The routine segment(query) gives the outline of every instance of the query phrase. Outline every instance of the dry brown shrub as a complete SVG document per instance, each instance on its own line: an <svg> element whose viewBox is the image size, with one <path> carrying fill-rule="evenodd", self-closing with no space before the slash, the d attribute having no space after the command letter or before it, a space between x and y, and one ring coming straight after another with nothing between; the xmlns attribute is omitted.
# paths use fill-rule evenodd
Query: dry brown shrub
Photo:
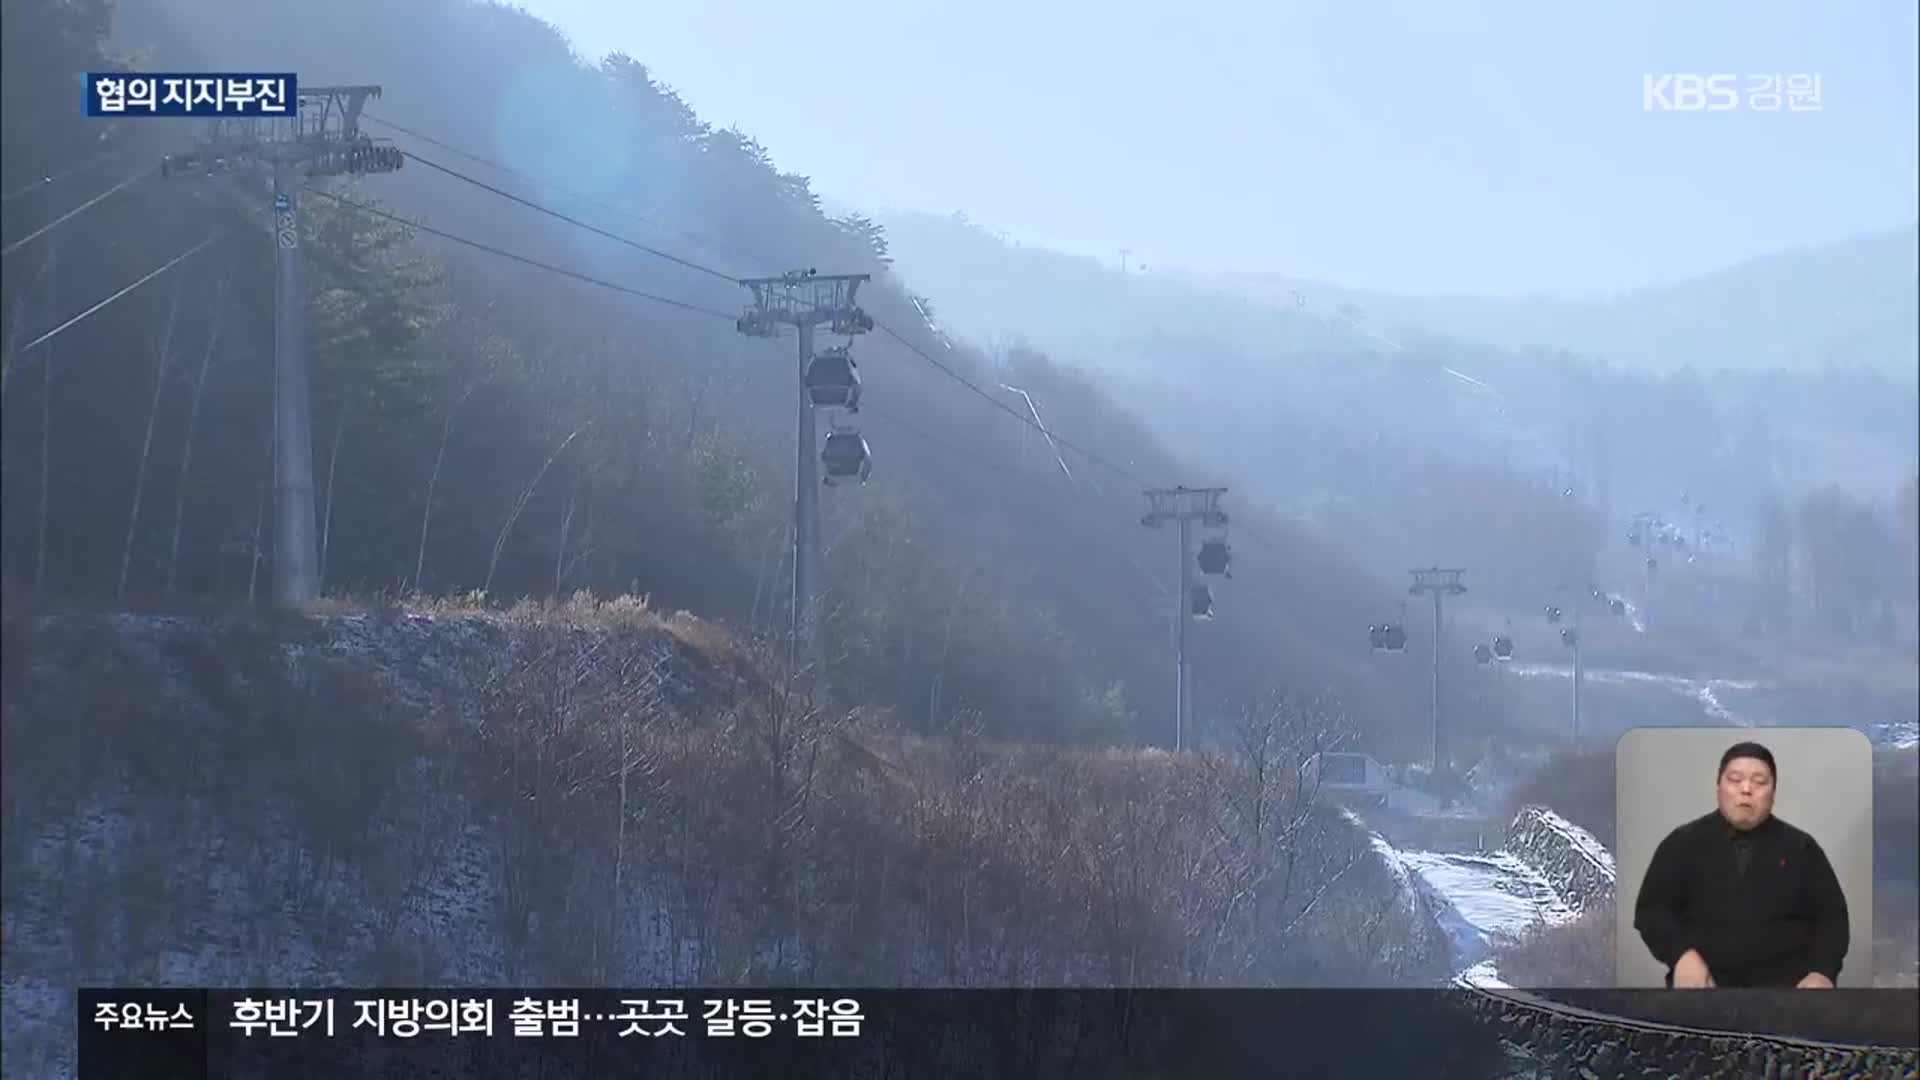
<svg viewBox="0 0 1920 1080"><path fill-rule="evenodd" d="M1494 944L1495 966L1503 981L1520 988L1611 988L1618 985L1615 945L1615 907L1611 896L1592 904L1576 918L1563 924L1536 927L1522 935L1498 939Z"/></svg>

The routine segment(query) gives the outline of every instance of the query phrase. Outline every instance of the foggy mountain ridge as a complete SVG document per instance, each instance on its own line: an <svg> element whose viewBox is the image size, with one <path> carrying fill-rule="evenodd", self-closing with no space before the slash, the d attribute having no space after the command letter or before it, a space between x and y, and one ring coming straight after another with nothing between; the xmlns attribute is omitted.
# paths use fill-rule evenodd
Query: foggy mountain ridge
<svg viewBox="0 0 1920 1080"><path fill-rule="evenodd" d="M1457 294L1406 296L1356 291L1265 275L1192 275L1193 280L1276 303L1290 301L1292 290L1317 291L1338 302L1358 304L1389 323L1512 349L1547 347L1594 357L1625 369L1665 373L1690 366L1699 371L1809 371L1863 368L1911 382L1920 368L1917 250L1920 246L1920 223L1749 258L1719 271L1668 284L1645 286L1606 297L1570 299L1545 296L1494 298Z"/></svg>
<svg viewBox="0 0 1920 1080"><path fill-rule="evenodd" d="M1661 507L1688 489L1731 512L1745 514L1769 490L1795 497L1830 483L1882 500L1913 473L1920 402L1909 381L1880 369L1709 369L1705 364L1657 373L1571 350L1562 343L1509 348L1482 339L1403 330L1373 297L1302 289L1304 305L1287 292L1270 302L1231 294L1150 269L1125 274L1101 261L1012 243L958 215L907 214L885 218L896 266L915 287L936 297L936 313L963 338L984 344L1026 340L1067 363L1096 373L1171 444L1188 446L1229 437L1203 417L1232 415L1257 402L1285 413L1287 423L1325 426L1361 443L1407 440L1429 454L1470 462L1496 462L1553 486L1572 472L1586 474L1587 499L1621 510ZM1687 286L1703 294L1741 290L1805 256L1782 256ZM1276 457L1240 458L1241 449L1195 451L1220 468L1259 469ZM1642 300L1688 311L1672 289ZM1867 245L1879 257L1890 255L1898 240ZM1267 493L1286 505L1303 492Z"/></svg>
<svg viewBox="0 0 1920 1080"><path fill-rule="evenodd" d="M1198 269L1147 266L1134 276L1157 284L1165 300L1131 313L1110 306L1116 298L1144 299L1137 288L1128 293L1114 262L1010 243L959 215L882 214L903 272L946 295L956 320L976 335L1023 332L1047 348L1065 345L1054 332L1056 322L1084 313L1078 303L1100 293L1119 327L1138 326L1150 319L1170 328L1179 324L1178 307L1188 306L1184 319L1214 327L1229 340L1248 340L1284 352L1307 324L1325 324L1324 313L1347 307L1394 338L1436 336L1512 350L1578 354L1622 370L1666 374L1688 367L1702 373L1867 369L1910 383L1920 369L1920 271L1915 270L1920 224L1755 257L1710 274L1604 298L1568 299L1545 296L1494 298L1463 294L1406 295L1377 292L1281 274L1213 273ZM1011 256L994 260L992 245L1004 245ZM1305 294L1314 310L1301 310L1295 294ZM981 274L991 259L997 275ZM1116 343L1133 336L1121 328Z"/></svg>

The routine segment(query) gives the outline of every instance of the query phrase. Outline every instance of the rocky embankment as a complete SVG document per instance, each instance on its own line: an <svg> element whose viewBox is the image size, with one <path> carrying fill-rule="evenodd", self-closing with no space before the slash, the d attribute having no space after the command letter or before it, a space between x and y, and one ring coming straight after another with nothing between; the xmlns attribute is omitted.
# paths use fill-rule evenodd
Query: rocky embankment
<svg viewBox="0 0 1920 1080"><path fill-rule="evenodd" d="M1910 1048L1817 1042L1769 1035L1741 1034L1636 1020L1592 1012L1521 991L1470 988L1475 1010L1500 1029L1501 1037L1551 1074L1586 1078L1659 1077L1669 1080L1747 1080L1791 1077L1800 1080L1865 1080L1869 1078L1914 1078L1920 1068L1920 1052Z"/></svg>
<svg viewBox="0 0 1920 1080"><path fill-rule="evenodd" d="M1506 849L1544 876L1564 903L1577 914L1595 903L1611 897L1615 887L1615 868L1612 856L1595 837L1552 811L1534 804L1521 808L1507 830Z"/></svg>

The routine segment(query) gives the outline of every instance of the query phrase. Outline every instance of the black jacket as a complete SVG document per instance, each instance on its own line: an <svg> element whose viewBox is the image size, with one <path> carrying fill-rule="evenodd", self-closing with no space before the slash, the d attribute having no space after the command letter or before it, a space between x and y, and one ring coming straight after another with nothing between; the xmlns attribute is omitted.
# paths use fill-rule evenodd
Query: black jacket
<svg viewBox="0 0 1920 1080"><path fill-rule="evenodd" d="M1739 868L1737 832L1717 810L1676 828L1657 846L1636 900L1634 925L1653 956L1668 967L1668 986L1676 960L1690 948L1701 953L1717 987L1792 987L1809 973L1818 972L1836 981L1851 939L1846 901L1830 862L1817 842L1805 832L1771 815L1750 832L1745 872Z"/></svg>

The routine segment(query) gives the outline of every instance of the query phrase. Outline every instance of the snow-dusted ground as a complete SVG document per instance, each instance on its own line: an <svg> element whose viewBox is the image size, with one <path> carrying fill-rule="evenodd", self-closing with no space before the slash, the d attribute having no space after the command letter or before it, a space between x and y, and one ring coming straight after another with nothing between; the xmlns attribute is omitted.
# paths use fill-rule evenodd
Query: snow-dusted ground
<svg viewBox="0 0 1920 1080"><path fill-rule="evenodd" d="M1699 679L1627 670L1589 669L1582 673L1587 684L1637 684L1660 686L1696 701L1705 719L1730 726L1748 727L1765 726L1727 706L1720 695L1730 692L1766 691L1767 685L1758 681L1713 678ZM1920 722L1913 720L1888 721L1872 720L1858 725L1877 748L1909 751L1920 748ZM1514 676L1537 679L1572 679L1572 668L1567 665L1537 664L1511 664L1507 668Z"/></svg>
<svg viewBox="0 0 1920 1080"><path fill-rule="evenodd" d="M1760 684L1752 680L1698 679L1636 671L1588 669L1582 673L1586 683L1644 683L1662 686L1697 700L1707 717L1721 723L1737 726L1753 726L1749 721L1737 715L1720 701L1717 693L1727 690L1755 690ZM1572 679L1572 668L1566 665L1513 664L1508 669L1520 677Z"/></svg>
<svg viewBox="0 0 1920 1080"><path fill-rule="evenodd" d="M1485 976L1493 971L1489 952L1497 936L1519 936L1533 928L1570 921L1575 914L1543 876L1515 855L1505 852L1485 854L1410 851L1398 853L1401 861L1427 896L1435 902L1437 916L1454 947L1455 964L1463 976L1473 971Z"/></svg>
<svg viewBox="0 0 1920 1080"><path fill-rule="evenodd" d="M1496 937L1521 935L1534 927L1563 923L1576 914L1540 872L1510 852L1477 853L1400 850L1378 832L1369 830L1370 845L1404 889L1411 905L1416 894L1426 898L1453 949L1455 978L1490 987L1502 987L1489 953ZM1578 828L1567 825L1596 848L1598 843ZM1364 828L1365 822L1350 811L1345 816Z"/></svg>
<svg viewBox="0 0 1920 1080"><path fill-rule="evenodd" d="M1633 600L1621 597L1630 624L1636 633L1644 634L1648 631L1641 609Z"/></svg>
<svg viewBox="0 0 1920 1080"><path fill-rule="evenodd" d="M1489 954L1495 938L1520 935L1536 927L1561 924L1577 917L1578 904L1561 895L1547 875L1516 851L1450 852L1398 848L1357 814L1348 811L1346 817L1369 831L1370 845L1411 898L1417 893L1425 897L1453 947L1455 979L1490 988L1506 988ZM1394 792L1395 805L1403 812L1429 816L1457 813L1486 814L1486 807L1503 804L1508 787L1528 769L1529 761L1513 760L1503 768L1487 766L1470 773L1473 792L1470 804L1440 811L1424 806L1430 801L1409 788ZM1610 881L1616 872L1613 856L1596 837L1551 811L1539 808L1534 811L1537 820L1598 869L1603 878Z"/></svg>
<svg viewBox="0 0 1920 1080"><path fill-rule="evenodd" d="M1456 980L1491 988L1506 987L1489 954L1494 938L1571 920L1578 905L1558 893L1546 875L1513 850L1488 854L1398 849L1376 831L1371 843L1397 876L1425 894L1455 949ZM1601 669L1583 672L1589 684L1639 685L1668 690L1696 702L1702 721L1749 728L1769 724L1765 710L1748 703L1762 714L1748 717L1726 703L1743 701L1739 695L1769 689L1765 684L1751 680L1689 678L1643 672ZM1469 804L1442 808L1432 799L1412 790L1393 794L1396 809L1424 817L1483 815L1486 807L1503 804L1502 791L1532 763L1515 759L1506 770L1475 770ZM1616 873L1613 855L1594 836L1550 811L1539 811L1535 828L1543 826L1599 871L1598 880L1611 880ZM1911 751L1920 746L1920 722L1875 722L1860 725L1877 748ZM1519 678L1567 680L1573 675L1569 665L1511 664L1506 669ZM1546 854L1557 882L1568 884L1566 852ZM1596 877L1583 869L1570 880L1594 882Z"/></svg>
<svg viewBox="0 0 1920 1080"><path fill-rule="evenodd" d="M546 956L574 946L561 927L531 917L525 942L510 949L503 929L512 906L503 868L519 859L497 812L468 798L456 757L427 755L402 766L356 853L334 857L299 817L302 807L238 782L217 792L161 793L105 783L66 814L23 814L9 840L9 903L1 913L8 952L0 986L0 1077L52 1080L73 1074L74 984L244 985L500 985L526 981ZM326 640L283 647L287 677L298 683L315 655L366 658L388 677L382 684L401 708L419 712L446 701L477 719L478 658L502 669L513 655L501 619L335 617ZM604 964L631 985L683 983L700 951L671 918L671 874L636 857L606 922L619 928ZM216 628L186 618L113 616L118 654L97 657L102 677L153 685L190 725L216 710L168 650L186 642L217 652ZM694 683L670 638L656 634L632 653L651 662L668 694L691 693ZM606 667L600 637L577 633L581 669ZM62 677L50 665L35 672L42 679Z"/></svg>

